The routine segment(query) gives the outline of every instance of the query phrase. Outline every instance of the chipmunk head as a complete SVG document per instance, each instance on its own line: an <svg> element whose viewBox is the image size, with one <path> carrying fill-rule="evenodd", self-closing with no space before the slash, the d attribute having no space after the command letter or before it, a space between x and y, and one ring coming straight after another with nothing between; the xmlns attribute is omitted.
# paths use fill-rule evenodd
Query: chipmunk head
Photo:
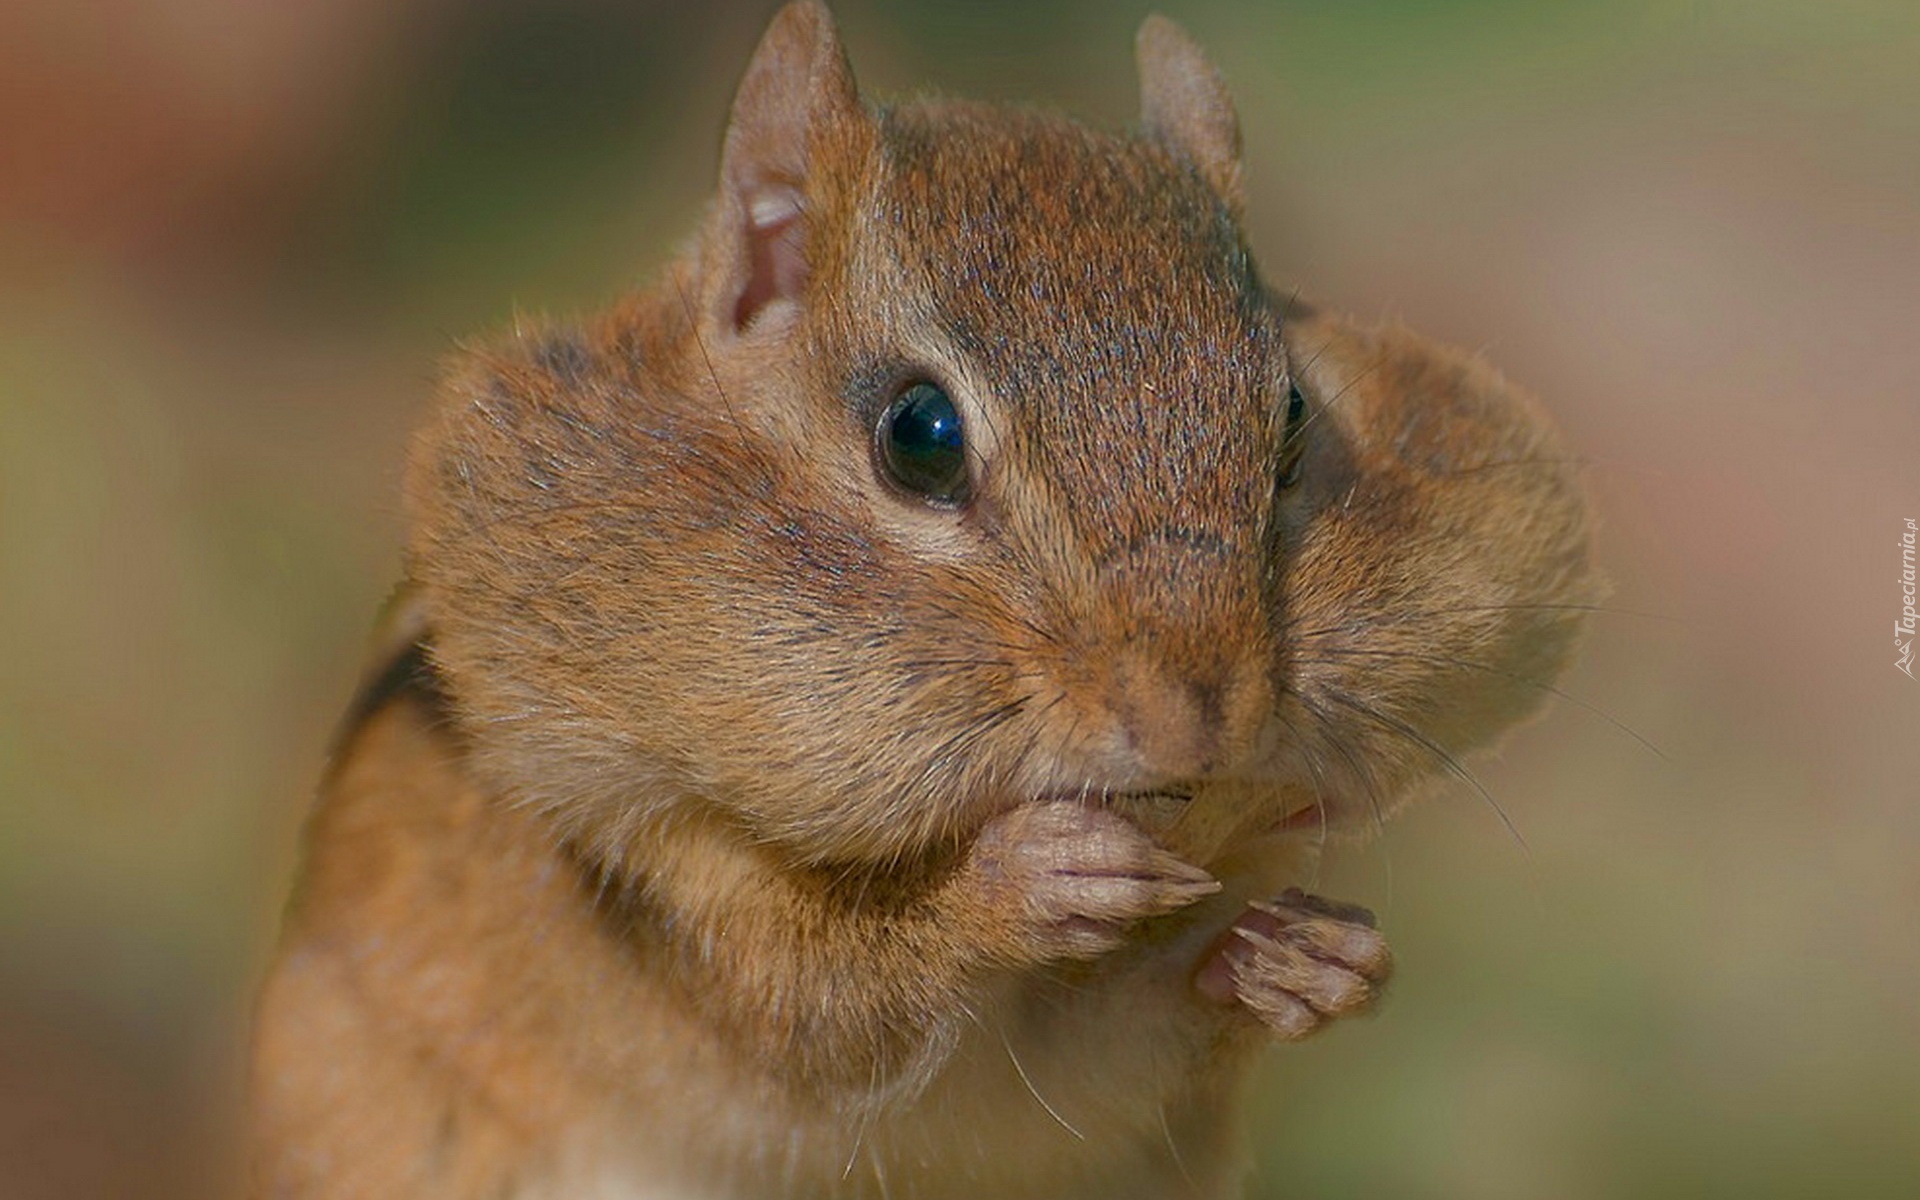
<svg viewBox="0 0 1920 1200"><path fill-rule="evenodd" d="M1466 748L1531 703L1491 671L1547 669L1565 652L1567 614L1523 616L1515 597L1564 599L1584 576L1580 504L1563 471L1468 478L1500 455L1537 452L1552 439L1539 415L1481 368L1406 336L1368 334L1279 301L1262 283L1241 234L1237 121L1217 74L1176 26L1153 17L1139 35L1143 120L1131 134L1100 133L1053 114L949 101L864 104L823 7L803 1L776 16L742 82L723 148L720 185L700 235L662 283L582 334L525 334L465 358L414 458L414 571L427 591L439 655L482 761L515 793L599 830L696 803L805 859L888 859L967 833L993 812L1037 795L1127 796L1250 781L1279 817L1303 793L1341 812L1435 767L1421 753Z"/></svg>

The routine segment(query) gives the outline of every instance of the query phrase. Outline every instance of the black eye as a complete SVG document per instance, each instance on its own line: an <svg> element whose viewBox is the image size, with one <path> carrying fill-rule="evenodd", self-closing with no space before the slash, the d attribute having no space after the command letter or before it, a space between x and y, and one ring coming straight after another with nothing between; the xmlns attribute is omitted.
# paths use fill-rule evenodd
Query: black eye
<svg viewBox="0 0 1920 1200"><path fill-rule="evenodd" d="M1296 382L1290 382L1284 430L1278 470L1278 485L1283 488L1290 487L1298 482L1302 468L1307 407L1305 398Z"/></svg>
<svg viewBox="0 0 1920 1200"><path fill-rule="evenodd" d="M968 482L964 435L959 413L948 394L938 386L924 381L908 385L885 409L876 428L877 454L888 475L900 486L938 504L957 504L965 498Z"/></svg>

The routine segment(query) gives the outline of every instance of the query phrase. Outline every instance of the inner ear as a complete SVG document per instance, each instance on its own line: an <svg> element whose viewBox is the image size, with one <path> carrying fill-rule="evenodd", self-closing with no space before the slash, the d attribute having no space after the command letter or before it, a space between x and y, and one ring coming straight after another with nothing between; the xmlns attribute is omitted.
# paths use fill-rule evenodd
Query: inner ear
<svg viewBox="0 0 1920 1200"><path fill-rule="evenodd" d="M823 174L818 157L835 133L864 119L854 81L827 9L815 0L799 0L778 12L763 35L736 94L723 147L720 186L708 235L709 311L732 332L744 332L777 307L802 301L819 235L815 220Z"/></svg>
<svg viewBox="0 0 1920 1200"><path fill-rule="evenodd" d="M807 279L805 197L797 188L775 184L745 196L743 237L745 277L731 315L734 332L745 330L771 303L797 300Z"/></svg>

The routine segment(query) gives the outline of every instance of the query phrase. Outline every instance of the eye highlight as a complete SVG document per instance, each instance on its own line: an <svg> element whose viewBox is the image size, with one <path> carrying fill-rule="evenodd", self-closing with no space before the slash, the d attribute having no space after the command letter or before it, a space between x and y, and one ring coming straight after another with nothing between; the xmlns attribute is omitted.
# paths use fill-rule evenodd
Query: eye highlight
<svg viewBox="0 0 1920 1200"><path fill-rule="evenodd" d="M963 425L958 410L945 390L930 382L920 381L907 385L882 412L875 431L876 457L891 482L938 505L951 506L965 501L969 487Z"/></svg>
<svg viewBox="0 0 1920 1200"><path fill-rule="evenodd" d="M1277 474L1278 487L1288 488L1297 483L1301 474L1305 444L1304 433L1308 415L1306 400L1297 382L1289 382L1285 423Z"/></svg>

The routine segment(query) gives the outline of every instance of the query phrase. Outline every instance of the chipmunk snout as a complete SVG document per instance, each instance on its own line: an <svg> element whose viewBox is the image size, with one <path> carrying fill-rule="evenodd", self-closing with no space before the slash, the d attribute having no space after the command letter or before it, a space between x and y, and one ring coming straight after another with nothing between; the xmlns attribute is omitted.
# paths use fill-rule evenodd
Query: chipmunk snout
<svg viewBox="0 0 1920 1200"><path fill-rule="evenodd" d="M1108 703L1135 771L1152 782L1199 779L1225 772L1246 757L1253 748L1272 708L1271 688L1265 668L1242 659L1236 662L1212 661L1198 667L1190 661L1170 661L1152 638L1142 645L1128 648L1115 659L1109 676Z"/></svg>
<svg viewBox="0 0 1920 1200"><path fill-rule="evenodd" d="M1251 754L1273 709L1270 642L1257 580L1235 565L1244 560L1225 539L1185 534L1157 536L1127 544L1103 566L1105 634L1099 646L1089 648L1102 684L1102 704L1113 723L1116 746L1131 771L1151 781L1200 778L1225 772Z"/></svg>

